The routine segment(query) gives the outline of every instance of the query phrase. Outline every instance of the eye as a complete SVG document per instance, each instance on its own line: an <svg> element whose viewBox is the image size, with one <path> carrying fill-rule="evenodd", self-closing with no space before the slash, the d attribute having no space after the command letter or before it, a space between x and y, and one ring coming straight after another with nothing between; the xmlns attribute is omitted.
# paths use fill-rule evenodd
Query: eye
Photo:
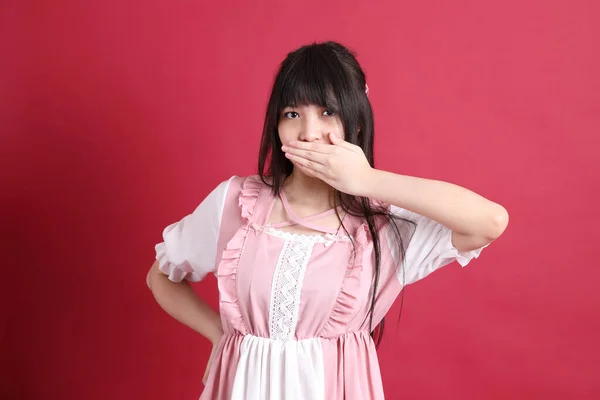
<svg viewBox="0 0 600 400"><path fill-rule="evenodd" d="M323 115L330 116L334 116L337 114L334 111L330 110L325 110L323 113Z"/></svg>
<svg viewBox="0 0 600 400"><path fill-rule="evenodd" d="M284 117L290 119L294 119L299 117L299 114L296 112L294 111L284 112Z"/></svg>

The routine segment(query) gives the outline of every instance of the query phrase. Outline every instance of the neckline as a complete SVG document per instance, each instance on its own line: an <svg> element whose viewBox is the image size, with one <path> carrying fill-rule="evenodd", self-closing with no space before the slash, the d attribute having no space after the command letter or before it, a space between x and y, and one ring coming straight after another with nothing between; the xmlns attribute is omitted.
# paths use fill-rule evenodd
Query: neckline
<svg viewBox="0 0 600 400"><path fill-rule="evenodd" d="M266 226L277 229L283 227L297 225L301 225L307 228L320 232L330 234L337 235L342 226L346 216L344 215L340 224L337 228L332 228L326 227L310 222L312 220L325 217L334 213L341 208L340 206L318 213L305 217L300 217L291 209L283 188L279 193L279 198L281 199L283 207L290 219L290 220L285 221L273 224L274 223L267 223L270 217L272 210L277 199L277 196L273 196L273 200L270 207L265 220ZM304 235L302 233L290 232L279 230L282 232L286 232L292 234ZM319 236L317 235L313 235L307 234L310 236Z"/></svg>
<svg viewBox="0 0 600 400"><path fill-rule="evenodd" d="M273 236L278 237L285 239L306 242L317 242L327 243L337 241L348 241L352 242L353 237L346 235L337 235L326 233L316 234L300 233L294 232L290 232L275 228L271 227L265 227L263 231L268 234Z"/></svg>

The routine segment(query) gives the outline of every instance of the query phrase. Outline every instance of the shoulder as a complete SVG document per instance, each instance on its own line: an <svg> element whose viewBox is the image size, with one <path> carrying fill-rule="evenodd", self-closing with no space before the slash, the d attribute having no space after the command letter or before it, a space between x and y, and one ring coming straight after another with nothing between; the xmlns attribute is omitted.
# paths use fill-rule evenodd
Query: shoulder
<svg viewBox="0 0 600 400"><path fill-rule="evenodd" d="M370 199L371 207L375 212L375 217L374 221L376 231L380 232L390 230L391 226L393 225L403 231L409 231L402 234L412 232L416 226L424 217L406 209L387 203L376 200ZM362 220L366 222L366 218Z"/></svg>
<svg viewBox="0 0 600 400"><path fill-rule="evenodd" d="M262 182L260 176L256 175L240 176L236 175L232 175L232 176L220 182L212 191L212 193L218 194L223 196L229 193L234 192L240 192L243 188L249 184L257 184Z"/></svg>
<svg viewBox="0 0 600 400"><path fill-rule="evenodd" d="M219 218L222 213L223 209L227 208L227 204L230 203L237 198L242 190L246 177L234 175L221 181L215 186L214 185L208 194L197 207L194 214L205 213L214 214L213 217Z"/></svg>
<svg viewBox="0 0 600 400"><path fill-rule="evenodd" d="M259 175L255 175L241 176L233 175L228 179L220 183L215 190L221 193L221 195L230 198L238 197L243 193L241 192L256 189L260 189L266 186L266 185L263 181Z"/></svg>
<svg viewBox="0 0 600 400"><path fill-rule="evenodd" d="M222 206L223 212L239 213L240 208L244 211L244 208L253 208L261 192L267 192L269 188L268 183L269 177L262 178L258 175L239 176L235 175L220 183L214 191L216 197Z"/></svg>
<svg viewBox="0 0 600 400"><path fill-rule="evenodd" d="M223 197L221 212L221 222L219 234L219 248L223 248L227 243L243 225L247 222L254 211L258 199L262 189L267 186L258 175L252 175L248 176L233 176L221 184L226 187L226 191Z"/></svg>

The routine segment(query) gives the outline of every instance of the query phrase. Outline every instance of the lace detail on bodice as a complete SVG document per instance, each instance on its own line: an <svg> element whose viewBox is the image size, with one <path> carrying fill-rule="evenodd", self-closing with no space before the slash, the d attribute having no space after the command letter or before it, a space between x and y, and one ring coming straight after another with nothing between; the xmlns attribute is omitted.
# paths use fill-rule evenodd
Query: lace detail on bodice
<svg viewBox="0 0 600 400"><path fill-rule="evenodd" d="M317 235L289 232L271 227L263 226L255 223L251 225L254 230L263 232L272 236L281 238L285 240L302 242L307 244L322 243L328 246L337 241L345 241L350 242L354 239L350 236L344 235L335 235L330 233Z"/></svg>
<svg viewBox="0 0 600 400"><path fill-rule="evenodd" d="M272 228L267 228L263 231L270 235L282 238L288 240L300 241L308 243L328 243L338 241L351 241L351 237L344 235L337 235L329 234L315 235L305 234L283 231L278 229Z"/></svg>
<svg viewBox="0 0 600 400"><path fill-rule="evenodd" d="M314 241L302 240L286 240L278 260L274 274L272 286L269 314L269 326L271 339L282 340L286 340L293 339L298 319L301 290L304 277L307 265L312 252Z"/></svg>

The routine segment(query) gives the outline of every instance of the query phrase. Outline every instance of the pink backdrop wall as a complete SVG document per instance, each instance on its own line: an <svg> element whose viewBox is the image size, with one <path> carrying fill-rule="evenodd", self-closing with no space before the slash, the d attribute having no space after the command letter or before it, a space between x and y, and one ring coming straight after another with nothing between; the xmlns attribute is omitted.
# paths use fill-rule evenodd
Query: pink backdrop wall
<svg viewBox="0 0 600 400"><path fill-rule="evenodd" d="M201 379L209 351L208 343L161 312L144 282L163 228L192 210L216 184L232 175L254 174L264 108L277 65L290 50L314 40L335 39L355 49L366 72L376 119L376 161L381 169L458 183L506 206L512 218L506 234L463 271L456 263L407 289L404 310L398 325L398 304L389 313L386 337L379 354L388 399L600 399L600 356L598 219L600 103L598 3L593 1L349 1L340 2L226 1L8 1L0 6L0 147L3 267L1 294L0 397L26 399L194 399L202 389ZM198 284L198 291L216 306L215 279Z"/></svg>

